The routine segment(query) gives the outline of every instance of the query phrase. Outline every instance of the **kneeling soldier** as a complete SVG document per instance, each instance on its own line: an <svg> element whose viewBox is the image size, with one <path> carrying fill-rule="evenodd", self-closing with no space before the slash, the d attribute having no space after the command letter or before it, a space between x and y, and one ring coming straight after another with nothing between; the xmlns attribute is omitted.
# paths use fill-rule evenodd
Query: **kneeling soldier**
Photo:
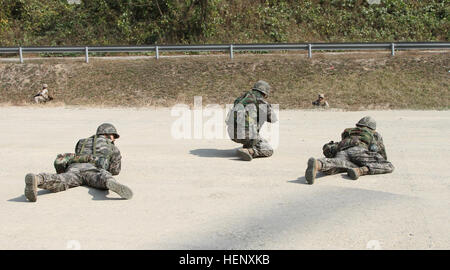
<svg viewBox="0 0 450 270"><path fill-rule="evenodd" d="M268 141L261 137L259 133L262 127L266 121L272 123L278 121L277 116L272 107L272 105L265 100L269 95L271 87L267 82L261 80L256 82L251 90L246 92L235 100L232 110L229 113L226 121L228 133L232 141L242 144L242 148L238 149L237 153L243 160L250 161L254 158L269 157L273 155L273 150Z"/></svg>
<svg viewBox="0 0 450 270"><path fill-rule="evenodd" d="M312 102L312 105L320 107L329 107L329 105L327 101L326 102L324 94L319 94L318 97L318 99Z"/></svg>

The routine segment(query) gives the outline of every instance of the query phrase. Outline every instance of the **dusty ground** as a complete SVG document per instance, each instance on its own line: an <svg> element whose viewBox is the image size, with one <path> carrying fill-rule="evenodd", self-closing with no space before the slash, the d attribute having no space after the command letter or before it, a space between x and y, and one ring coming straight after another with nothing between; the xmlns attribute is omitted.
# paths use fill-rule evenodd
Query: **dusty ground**
<svg viewBox="0 0 450 270"><path fill-rule="evenodd" d="M63 249L70 248L93 249L364 249L368 247L388 249L450 249L450 192L448 163L450 159L450 111L376 111L350 112L328 111L280 111L280 144L272 158L255 160L249 163L237 160L233 153L238 145L228 140L210 139L174 140L169 133L175 117L171 117L169 109L100 109L21 107L0 107L0 158L2 165L0 172L0 249ZM81 187L55 194L40 190L37 203L27 203L23 195L24 175L28 172L53 171L53 160L57 153L71 152L78 138L90 136L101 122L114 122L122 136L117 143L123 154L122 172L118 179L132 188L136 194L131 201L120 200L116 194L85 187ZM303 176L309 156L321 156L321 145L330 140L337 140L341 131L366 115L371 115L378 120L378 129L384 137L388 156L396 168L393 174L362 177L357 181L349 180L344 174L321 178L312 186L306 185Z"/></svg>

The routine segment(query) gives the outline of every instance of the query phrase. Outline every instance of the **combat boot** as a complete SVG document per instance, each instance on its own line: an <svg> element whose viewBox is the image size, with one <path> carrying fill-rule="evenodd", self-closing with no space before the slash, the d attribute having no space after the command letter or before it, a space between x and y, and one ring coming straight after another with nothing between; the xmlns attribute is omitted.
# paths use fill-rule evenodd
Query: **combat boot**
<svg viewBox="0 0 450 270"><path fill-rule="evenodd" d="M120 183L114 179L112 178L110 178L106 180L106 187L110 190L116 193L120 196L125 199L130 199L133 197L133 193L131 189L128 187Z"/></svg>
<svg viewBox="0 0 450 270"><path fill-rule="evenodd" d="M314 158L311 157L308 161L307 166L308 164L308 166L305 173L305 178L308 184L312 185L314 183L316 176L317 172L321 170L322 168L322 163Z"/></svg>
<svg viewBox="0 0 450 270"><path fill-rule="evenodd" d="M368 167L364 166L364 167L357 168L353 168L347 169L347 173L349 177L353 180L357 180L360 176L367 175L369 171Z"/></svg>
<svg viewBox="0 0 450 270"><path fill-rule="evenodd" d="M240 158L246 161L251 161L253 158L254 150L250 148L241 148L237 150L237 154L238 154Z"/></svg>
<svg viewBox="0 0 450 270"><path fill-rule="evenodd" d="M25 176L25 187L24 194L27 199L31 202L36 202L37 200L37 186L42 183L43 179L42 180L42 176L36 175L32 173L30 173Z"/></svg>

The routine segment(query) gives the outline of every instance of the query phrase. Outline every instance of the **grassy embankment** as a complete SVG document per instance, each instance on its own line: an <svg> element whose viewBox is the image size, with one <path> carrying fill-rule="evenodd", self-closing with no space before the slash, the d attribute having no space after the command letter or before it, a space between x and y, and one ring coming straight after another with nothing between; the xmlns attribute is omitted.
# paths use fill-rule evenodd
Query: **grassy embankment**
<svg viewBox="0 0 450 270"><path fill-rule="evenodd" d="M0 62L0 103L8 105L22 105L31 104L30 97L45 83L49 84L50 92L56 100L49 104L60 105L117 106L169 106L179 103L192 104L194 96L203 96L203 104L229 104L242 92L249 89L255 81L262 79L268 81L273 87L273 94L270 98L270 102L280 104L280 108L311 108L311 102L319 92L325 93L332 107L348 110L381 109L450 109L450 53L424 54L411 52L398 54L393 58L387 53L333 55L327 54L315 54L312 59L307 59L304 54L254 55L237 54L233 61L225 55L202 57L147 59L131 60L123 59L119 60L91 59L89 64L83 63L82 59L72 60L67 59L29 60L24 64Z"/></svg>

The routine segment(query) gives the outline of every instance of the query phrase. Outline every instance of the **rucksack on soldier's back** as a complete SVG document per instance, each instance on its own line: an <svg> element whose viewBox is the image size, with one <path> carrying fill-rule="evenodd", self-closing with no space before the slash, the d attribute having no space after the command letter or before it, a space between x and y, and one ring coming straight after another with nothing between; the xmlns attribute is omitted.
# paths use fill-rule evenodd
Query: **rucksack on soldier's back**
<svg viewBox="0 0 450 270"><path fill-rule="evenodd" d="M93 163L95 158L91 155L77 155L73 153L65 153L63 154L58 154L54 162L54 166L57 173L57 174L64 173L67 169L70 164L75 163Z"/></svg>
<svg viewBox="0 0 450 270"><path fill-rule="evenodd" d="M73 159L75 158L75 154L73 153L66 153L64 154L58 154L54 162L54 166L57 173L57 174L64 173L69 165L71 164Z"/></svg>
<svg viewBox="0 0 450 270"><path fill-rule="evenodd" d="M322 149L323 151L324 156L328 158L334 158L336 155L338 151L338 142L330 141L330 142L325 144Z"/></svg>

